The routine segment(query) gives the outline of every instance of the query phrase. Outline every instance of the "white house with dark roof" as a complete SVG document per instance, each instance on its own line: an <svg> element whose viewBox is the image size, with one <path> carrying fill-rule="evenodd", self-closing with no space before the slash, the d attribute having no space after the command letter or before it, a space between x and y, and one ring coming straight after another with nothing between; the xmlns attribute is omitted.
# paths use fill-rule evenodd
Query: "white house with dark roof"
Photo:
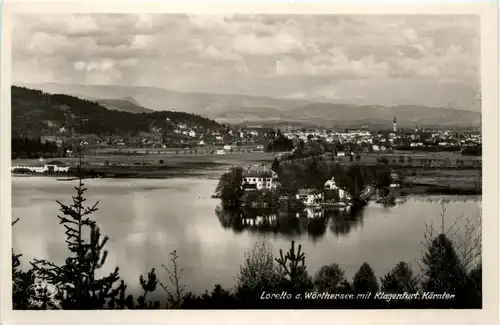
<svg viewBox="0 0 500 325"><path fill-rule="evenodd" d="M332 190L337 192L340 200L350 200L351 198L350 194L345 190L339 187L336 183L334 177L331 178L331 179L325 182L324 186L325 190Z"/></svg>
<svg viewBox="0 0 500 325"><path fill-rule="evenodd" d="M264 165L260 165L256 166L252 166L244 169L243 174L243 188L246 190L258 190L267 189L269 190L275 188L276 184L275 179L277 178L277 174L268 167Z"/></svg>

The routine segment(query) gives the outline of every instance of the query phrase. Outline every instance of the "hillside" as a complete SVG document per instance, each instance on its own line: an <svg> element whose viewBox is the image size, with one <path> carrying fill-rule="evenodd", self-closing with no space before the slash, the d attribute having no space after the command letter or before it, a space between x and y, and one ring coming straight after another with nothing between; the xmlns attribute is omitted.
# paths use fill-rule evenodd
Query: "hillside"
<svg viewBox="0 0 500 325"><path fill-rule="evenodd" d="M122 99L112 99L100 98L91 96L87 96L76 93L66 93L69 95L83 99L88 100L99 103L101 105L110 110L122 111L132 113L150 113L154 112L154 110L143 107L132 97L128 96ZM56 91L47 91L50 93L59 93ZM34 89L39 89L35 87Z"/></svg>
<svg viewBox="0 0 500 325"><path fill-rule="evenodd" d="M96 102L67 95L47 93L37 90L13 86L11 91L12 99L12 130L14 134L28 134L33 136L52 135L59 132L68 133L74 128L75 132L83 134L137 134L141 132L151 132L165 127L167 118L170 119L169 125L176 124L185 124L193 128L210 129L221 129L221 125L214 121L191 113L165 111L145 113L133 113L108 109L101 104Z"/></svg>
<svg viewBox="0 0 500 325"><path fill-rule="evenodd" d="M446 126L478 126L481 118L480 112L461 110L449 108L403 105L389 107L378 105L356 105L311 101L300 99L283 99L226 94L188 93L171 91L159 88L143 87L47 84L40 84L35 87L48 92L53 92L73 94L88 98L90 97L107 100L102 104L108 107L118 107L108 100L131 97L141 106L156 110L177 110L205 116L223 123L229 123L283 121L293 121L325 127L336 126L377 125L392 125L392 119L396 115L399 127L413 127L417 125L422 127L439 125Z"/></svg>
<svg viewBox="0 0 500 325"><path fill-rule="evenodd" d="M148 109L141 106L135 103L135 101L131 98L126 98L121 100L119 99L96 99L95 101L110 110L114 110L132 113L151 113L155 110Z"/></svg>

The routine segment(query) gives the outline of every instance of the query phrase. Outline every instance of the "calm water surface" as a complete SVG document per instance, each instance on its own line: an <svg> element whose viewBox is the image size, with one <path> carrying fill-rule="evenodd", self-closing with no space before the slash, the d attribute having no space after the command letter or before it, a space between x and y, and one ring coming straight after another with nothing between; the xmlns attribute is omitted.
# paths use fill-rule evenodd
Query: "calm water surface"
<svg viewBox="0 0 500 325"><path fill-rule="evenodd" d="M139 274L146 274L152 267L156 268L160 279L166 282L168 277L161 264L169 263L169 252L177 249L180 264L184 267L184 281L190 291L201 293L219 283L228 289L234 285L236 275L247 251L261 238L268 238L277 252L281 248L287 251L291 238L301 244L306 255L306 261L309 272L314 273L323 265L335 262L343 267L348 277L352 277L363 262L369 262L378 277L382 276L400 261L410 261L420 257L425 224L433 220L439 224L441 210L440 199L448 199L446 214L447 224L452 224L456 218L462 214L477 220L480 215L481 197L441 197L409 198L393 207L386 207L372 202L354 216L344 216L337 213L325 215L310 212L301 214L300 218L280 215L270 215L259 217L254 221L244 217L236 218L217 207L220 202L209 198L215 187L217 180L197 178L174 178L162 180L93 179L85 181L89 206L99 199L99 211L94 213L103 233L111 237L107 247L109 251L105 272L109 272L116 266L120 266L120 272L131 291L139 287ZM13 246L16 252L23 254L22 259L25 268L32 258L44 258L61 264L67 254L63 229L58 223L59 207L56 200L70 205L76 182L59 182L52 178L13 178L12 198L13 218L22 218L13 229Z"/></svg>

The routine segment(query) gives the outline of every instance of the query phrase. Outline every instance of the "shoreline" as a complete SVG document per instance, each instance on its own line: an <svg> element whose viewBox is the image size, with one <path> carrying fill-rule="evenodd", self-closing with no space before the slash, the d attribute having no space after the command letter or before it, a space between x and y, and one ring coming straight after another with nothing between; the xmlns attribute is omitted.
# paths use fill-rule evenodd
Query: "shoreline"
<svg viewBox="0 0 500 325"><path fill-rule="evenodd" d="M102 166L104 165L88 165L82 168L83 173L85 178L139 179L153 179L157 180L181 177L194 177L217 180L231 165L227 162L203 161L205 162L176 163L167 165L147 164ZM426 168L416 168L416 174L412 173L413 175L398 188L393 189L399 193L407 194L436 195L481 195L483 189L473 184L473 176L470 169L466 168L462 169L437 167L428 167ZM46 177L55 178L61 181L65 181L78 176L74 167L67 172L50 172L36 173L32 172L20 173L11 172L11 176L21 178L34 177L32 178ZM445 177L450 181L445 185L438 180ZM469 184L463 186L464 179Z"/></svg>

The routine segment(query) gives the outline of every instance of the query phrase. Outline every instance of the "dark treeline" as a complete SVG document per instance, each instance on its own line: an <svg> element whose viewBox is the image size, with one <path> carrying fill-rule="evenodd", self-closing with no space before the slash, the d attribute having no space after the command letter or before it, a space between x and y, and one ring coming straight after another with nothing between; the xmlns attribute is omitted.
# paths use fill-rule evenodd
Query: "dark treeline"
<svg viewBox="0 0 500 325"><path fill-rule="evenodd" d="M28 158L29 159L44 157L50 158L59 157L64 157L66 149L71 149L71 146L63 143L60 147L54 142L47 141L43 143L40 138L16 137L13 136L11 140L11 146L12 158L15 159L21 158L22 159Z"/></svg>
<svg viewBox="0 0 500 325"><path fill-rule="evenodd" d="M315 157L305 159L281 162L275 161L272 168L277 172L279 182L283 191L294 195L300 188L312 188L323 191L325 182L333 177L335 180L336 184L348 191L351 196L357 197L365 185L373 185L377 187L388 187L391 182L391 167L384 165L364 165L354 164L345 166L339 162Z"/></svg>
<svg viewBox="0 0 500 325"><path fill-rule="evenodd" d="M294 147L293 141L282 134L281 130L278 129L276 133L273 132L271 135L273 138L268 144L266 148L266 151L271 152L284 152L291 151L295 148Z"/></svg>
<svg viewBox="0 0 500 325"><path fill-rule="evenodd" d="M279 129L275 132L273 131L270 135L273 139L268 144L265 151L272 152L285 152L286 154L282 155L281 159L284 160L305 158L315 156L319 156L326 153L332 153L334 154L339 151L357 151L363 149L356 144L352 144L346 145L339 142L329 143L322 139L313 140L313 136L309 135L309 141L305 142L304 140L296 138L292 140L288 138Z"/></svg>
<svg viewBox="0 0 500 325"><path fill-rule="evenodd" d="M194 114L179 112L163 111L148 113L130 113L121 111L109 110L95 102L67 95L57 94L50 94L37 90L13 86L11 91L12 97L12 115L13 131L21 133L34 132L42 133L42 120L48 120L55 121L68 129L74 128L75 132L82 134L94 134L98 135L109 134L136 135L140 132L148 132L152 122L158 127L164 127L166 118L176 123L196 124L207 129L222 129L221 125L214 121Z"/></svg>
<svg viewBox="0 0 500 325"><path fill-rule="evenodd" d="M399 262L389 273L378 279L369 264L363 263L352 279L347 278L343 269L335 261L322 267L313 275L309 274L306 264L306 252L292 241L290 249L275 256L270 246L265 242L260 242L246 255L233 288L224 288L219 285L199 296L185 291L185 286L182 282L182 265L175 251L170 254L170 263L166 265L158 261L168 274L169 283L163 282L154 269L138 279L143 292L137 296L127 294L127 284L121 279L118 267L106 276L98 277L97 272L105 265L108 252L105 247L109 238L100 232L98 224L92 217L98 205L85 206L84 185L81 178L71 206L59 203L62 216L58 217L67 237L65 243L68 249L68 255L63 264L59 265L47 260L34 259L28 272L21 270L20 261L21 255L12 253L13 280L13 309L151 309L170 308L193 309L273 308L314 309L320 308L335 309L382 308L482 308L482 265L480 261L480 237L469 237L467 242L453 241L447 234L453 233L452 229L435 229L431 226L424 238L423 254L419 262L420 272L415 272L407 262ZM35 280L43 280L59 288L54 298L48 291L38 290L34 300L32 290ZM379 296L381 292L388 294L418 294L421 299L404 299L386 296L384 300ZM148 294L163 289L166 297L162 301L148 299ZM428 293L454 295L448 299L426 299ZM325 298L325 294L337 295L338 299ZM323 294L323 298L318 299L314 292ZM358 295L372 296L361 300Z"/></svg>
<svg viewBox="0 0 500 325"><path fill-rule="evenodd" d="M463 150L462 148L461 154L467 156L482 156L482 146L471 146L467 147L466 146Z"/></svg>

